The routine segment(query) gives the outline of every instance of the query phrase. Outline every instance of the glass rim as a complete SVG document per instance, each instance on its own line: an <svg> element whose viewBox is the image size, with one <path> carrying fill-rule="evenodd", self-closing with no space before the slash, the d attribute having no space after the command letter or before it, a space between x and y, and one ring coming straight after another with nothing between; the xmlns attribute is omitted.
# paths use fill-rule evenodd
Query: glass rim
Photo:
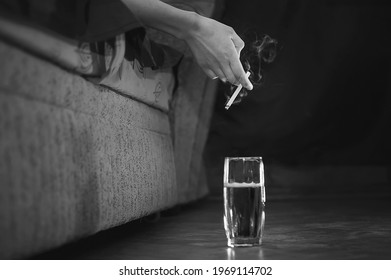
<svg viewBox="0 0 391 280"><path fill-rule="evenodd" d="M225 157L225 159L233 160L242 159L250 160L252 159L256 160L257 159L261 159L262 161L262 157L260 156L241 156L243 157L239 156L236 156L232 157Z"/></svg>

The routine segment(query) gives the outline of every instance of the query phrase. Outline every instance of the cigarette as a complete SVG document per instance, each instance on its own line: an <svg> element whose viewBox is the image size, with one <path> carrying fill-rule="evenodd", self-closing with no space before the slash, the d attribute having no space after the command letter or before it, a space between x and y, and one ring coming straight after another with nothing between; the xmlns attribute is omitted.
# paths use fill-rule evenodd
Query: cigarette
<svg viewBox="0 0 391 280"><path fill-rule="evenodd" d="M233 103L237 96L241 90L243 86L242 85L241 83L236 89L228 101L225 106L225 109L228 110ZM250 76L250 72L248 72L250 71L246 72L246 74L245 74L247 78Z"/></svg>

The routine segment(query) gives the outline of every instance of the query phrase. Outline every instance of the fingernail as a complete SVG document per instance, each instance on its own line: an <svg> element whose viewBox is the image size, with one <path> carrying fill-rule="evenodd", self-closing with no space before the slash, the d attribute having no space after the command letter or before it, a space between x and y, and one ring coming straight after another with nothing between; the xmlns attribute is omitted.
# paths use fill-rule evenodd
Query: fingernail
<svg viewBox="0 0 391 280"><path fill-rule="evenodd" d="M248 83L246 87L247 89L251 91L253 89L253 85L250 83Z"/></svg>
<svg viewBox="0 0 391 280"><path fill-rule="evenodd" d="M222 78L221 80L224 84L225 82L226 84L227 80L226 78Z"/></svg>

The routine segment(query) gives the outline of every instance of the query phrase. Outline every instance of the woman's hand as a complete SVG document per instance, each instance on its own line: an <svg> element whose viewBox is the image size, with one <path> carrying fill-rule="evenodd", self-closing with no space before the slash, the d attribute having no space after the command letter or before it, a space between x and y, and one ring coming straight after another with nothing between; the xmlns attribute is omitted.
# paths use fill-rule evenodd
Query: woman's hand
<svg viewBox="0 0 391 280"><path fill-rule="evenodd" d="M212 19L187 11L176 8L158 0L121 0L134 14L141 22L147 26L169 33L178 38L185 40L192 52L197 62L208 76L212 78L219 78L223 81L227 81L236 85L241 84L246 88L250 90L254 87L246 76L240 61L240 53L244 46L244 42L235 32L232 28Z"/></svg>
<svg viewBox="0 0 391 280"><path fill-rule="evenodd" d="M250 91L254 87L246 76L240 60L240 53L244 46L244 42L236 33L232 28L212 19L201 16L198 16L193 28L187 30L187 32L183 38L186 42L191 50L196 60L205 73L211 78L219 78L225 82L227 81L236 85L241 84Z"/></svg>

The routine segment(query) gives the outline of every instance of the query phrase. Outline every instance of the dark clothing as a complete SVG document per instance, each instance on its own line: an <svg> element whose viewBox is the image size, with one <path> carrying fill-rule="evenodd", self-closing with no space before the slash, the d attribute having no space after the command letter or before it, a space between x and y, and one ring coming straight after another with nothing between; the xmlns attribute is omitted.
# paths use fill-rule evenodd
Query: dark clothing
<svg viewBox="0 0 391 280"><path fill-rule="evenodd" d="M21 0L17 1L13 0L0 0L0 15L20 19L44 28L66 37L72 39L82 42L106 42L113 45L115 36L125 33L126 39L126 47L125 58L131 61L135 58L145 67L149 67L154 69L161 68L167 68L175 66L183 54L177 50L166 45L156 43L145 36L145 29L130 10L120 0ZM103 55L105 50L101 47L93 50Z"/></svg>
<svg viewBox="0 0 391 280"><path fill-rule="evenodd" d="M70 0L66 1L62 0L1 0L0 3L2 10L10 14L30 19L31 21L42 25L65 36L83 41L99 41L111 38L117 35L141 26L140 22L136 19L132 12L119 0Z"/></svg>

